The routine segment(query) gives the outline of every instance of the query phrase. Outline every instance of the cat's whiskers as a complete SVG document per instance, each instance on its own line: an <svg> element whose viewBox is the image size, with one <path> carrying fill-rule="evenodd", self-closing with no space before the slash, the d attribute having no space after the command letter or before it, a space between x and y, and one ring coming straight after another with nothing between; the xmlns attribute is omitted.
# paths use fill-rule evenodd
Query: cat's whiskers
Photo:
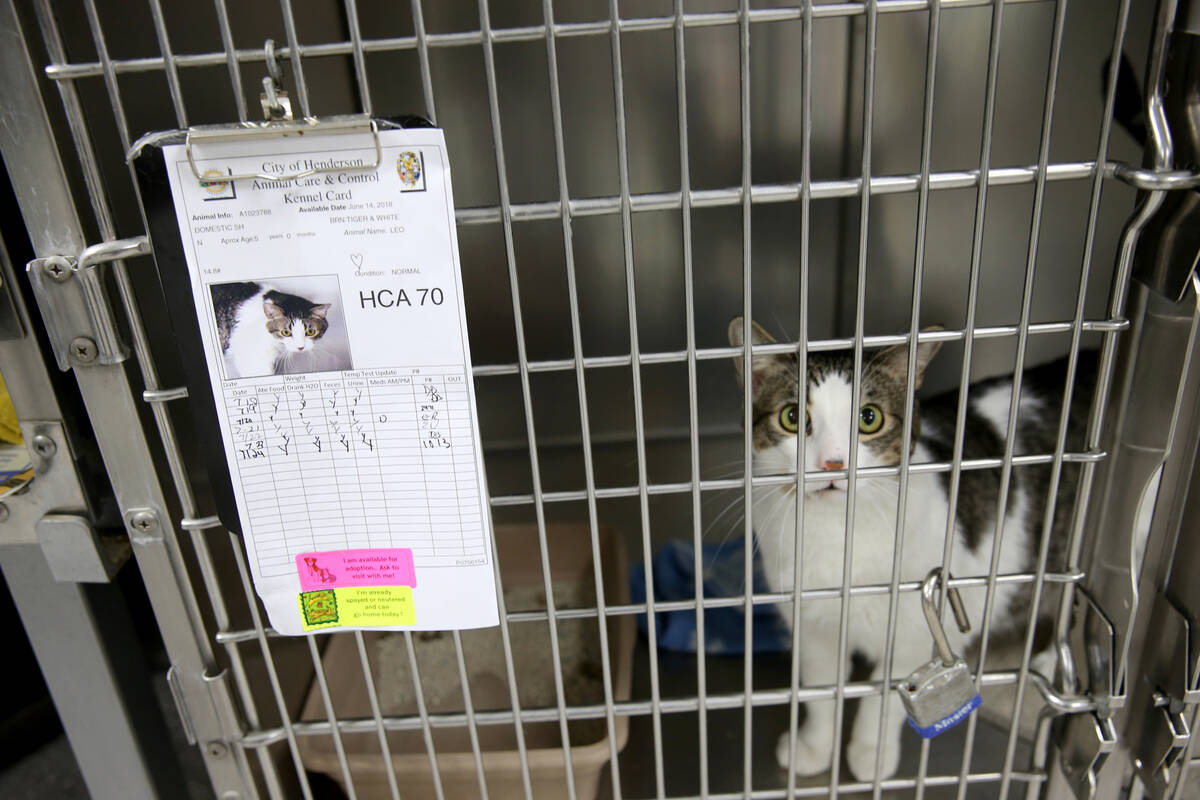
<svg viewBox="0 0 1200 800"><path fill-rule="evenodd" d="M707 517L712 514L714 505L721 503L727 498L734 497L729 503L725 503L722 511L717 514L717 518L731 507L744 499L744 489L741 487L731 488L718 489L708 493L702 497L702 514ZM716 519L712 519L705 530L709 528Z"/></svg>
<svg viewBox="0 0 1200 800"><path fill-rule="evenodd" d="M759 531L769 531L774 529L774 523L777 517L786 510L791 500L787 493L777 490L772 490L764 500L775 500L763 515L757 515L761 521L754 523L755 534L753 539L751 559L756 552L761 552L760 539L763 534ZM743 574L741 591L746 592L745 579ZM780 529L777 534L781 538L784 534ZM782 578L782 562L780 566Z"/></svg>
<svg viewBox="0 0 1200 800"><path fill-rule="evenodd" d="M740 493L705 527L703 535L707 538L720 519L734 509L744 504L744 495ZM729 540L733 533L744 521L744 514L738 517L722 537L713 558L719 557L724 546ZM757 510L758 506L773 499L773 493L765 494L760 493L753 499L753 507Z"/></svg>
<svg viewBox="0 0 1200 800"><path fill-rule="evenodd" d="M882 525L895 525L899 484L897 479L861 479L857 482L855 508L856 514L863 514L873 517Z"/></svg>
<svg viewBox="0 0 1200 800"><path fill-rule="evenodd" d="M733 499L725 505L725 507L711 519L702 532L702 537L707 538L719 521L734 509L744 504L744 495L739 491ZM724 536L719 546L724 544ZM737 490L726 490L732 492Z"/></svg>

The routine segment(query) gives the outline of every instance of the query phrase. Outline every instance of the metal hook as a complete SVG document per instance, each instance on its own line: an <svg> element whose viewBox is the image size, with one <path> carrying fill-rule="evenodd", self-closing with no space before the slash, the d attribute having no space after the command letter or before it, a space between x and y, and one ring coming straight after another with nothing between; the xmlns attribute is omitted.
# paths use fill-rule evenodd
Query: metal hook
<svg viewBox="0 0 1200 800"><path fill-rule="evenodd" d="M264 53L268 75L262 79L263 91L260 98L265 118L270 121L292 118L291 104L286 92L282 90L283 73L276 57L275 44L274 39L267 39L264 44Z"/></svg>
<svg viewBox="0 0 1200 800"><path fill-rule="evenodd" d="M276 91L275 81L269 76L265 76L262 81L263 87L263 101L264 109L267 113L269 119L274 118L282 117L284 113L283 105L279 102L279 97Z"/></svg>
<svg viewBox="0 0 1200 800"><path fill-rule="evenodd" d="M277 62L275 48L275 43L273 39L268 38L265 42L264 47L266 64L269 76L278 84L282 86L283 74L282 69Z"/></svg>
<svg viewBox="0 0 1200 800"><path fill-rule="evenodd" d="M922 606L933 639L945 666L953 666L957 660L951 648L940 620L935 598L935 592L938 585L943 580L941 567L936 567L930 571L921 584ZM958 590L946 585L947 595L959 629L963 633L969 632L971 627Z"/></svg>

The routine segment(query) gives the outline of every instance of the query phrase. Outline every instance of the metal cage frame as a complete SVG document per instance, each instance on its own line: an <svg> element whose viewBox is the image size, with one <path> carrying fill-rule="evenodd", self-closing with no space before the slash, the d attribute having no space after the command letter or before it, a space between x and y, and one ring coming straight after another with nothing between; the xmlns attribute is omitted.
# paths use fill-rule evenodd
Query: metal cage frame
<svg viewBox="0 0 1200 800"><path fill-rule="evenodd" d="M387 731L421 730L440 800L435 729L467 728L481 797L488 795L478 727L514 725L526 798L533 797L523 723L556 722L562 739L566 797L576 798L568 721L603 718L608 732L614 799L623 796L615 728L617 717L650 717L655 797L668 798L664 766L663 715L697 713L699 798L834 796L953 787L961 800L973 786L994 785L1002 798L1019 782L1030 795L1054 795L1082 779L1046 756L1053 716L1116 713L1118 707L1069 660L1076 589L1105 603L1104 587L1094 585L1087 521L1106 499L1093 491L1110 463L1111 408L1129 401L1130 388L1119 379L1137 355L1121 338L1145 339L1146 291L1131 288L1139 227L1126 232L1103 318L1084 315L1102 190L1116 179L1158 196L1196 183L1166 156L1144 170L1109 160L1109 140L1131 0L1119 0L1103 114L1094 160L1056 163L1049 151L1067 0L881 0L754 10L743 0L736 11L690 13L676 0L671 15L626 19L612 0L607 20L555 24L553 2L543 0L544 25L493 29L488 0L480 0L478 30L428 34L420 0L412 1L413 37L365 38L355 0L345 0L350 41L308 45L298 41L293 0L281 0L287 43L276 54L290 61L300 114L316 114L305 80L305 59L340 55L352 59L361 113L373 113L366 54L415 50L428 117L438 121L430 50L466 46L481 47L497 169L499 205L456 209L458 225L500 224L516 335L517 361L476 365L475 380L516 375L520 383L533 491L491 497L491 507L531 506L537 521L546 594L544 610L508 612L499 592L510 709L478 710L473 706L460 635L452 637L465 701L462 713L428 713L422 693L412 635L405 638L420 713L402 718L381 714L362 633L353 635L372 705L372 718L338 719L315 635L306 641L326 715L323 721L293 720L271 650L275 635L263 621L239 541L204 512L180 447L181 432L167 405L186 397L186 390L161 384L130 275L143 242L91 254L109 265L137 363L76 366L74 371L169 652L171 685L218 797L284 797L293 783L304 798L313 798L298 741L305 736L332 736L347 785L354 782L342 737L373 732L387 753ZM898 597L921 587L895 570L888 585L851 585L851 538L847 539L841 588L658 602L648 570L646 603L608 603L601 580L598 501L637 498L643 561L652 560L650 497L669 494L691 498L697 596L701 596L701 500L707 493L841 477L848 480L850 528L858 477L894 475L900 480L901 518L910 474L949 473L952 523L962 471L999 469L1002 504L1013 468L1049 464L1052 474L1045 531L1053 519L1062 467L1082 466L1067 569L1055 573L1047 568L1049 537L1045 535L1033 573L999 574L997 533L989 575L952 579L952 586L986 586L988 599L976 678L980 686L1012 686L1016 694L1000 771L972 771L976 716L968 724L964 757L958 774L928 775L929 744L923 743L916 777L842 782L837 748L828 785L800 788L791 769L784 785L766 790L753 787L752 721L756 708L787 705L793 743L798 705L811 699L837 700L836 739L842 738L844 700L885 693L890 682L851 682L843 669L833 686L801 686L795 623L789 688L754 689L751 623L746 624L742 691L710 693L704 657L698 658L695 697L663 698L656 647L648 649L649 699L615 700L607 628L599 624L605 693L602 705L568 706L555 632L559 620L645 615L653 642L657 611L695 611L700 652L705 642L704 609L779 606L796 621L804 600L837 598L842 606L838 651L845 656L851 597L889 596L889 645L895 635ZM696 365L741 356L747 388L753 354L847 350L853 354L857 387L865 348L908 343L910 375L916 372L916 341L962 341L961 386L967 386L976 341L1005 338L1016 341L1013 397L1018 397L1029 336L1070 335L1067 392L1053 452L1015 455L1018 403L1010 403L1004 453L1000 458L963 459L966 391L959 394L954 456L947 462L912 464L907 443L899 467L858 468L853 447L845 470L803 475L803 436L793 474L753 477L751 437L743 436L743 477L701 478ZM191 68L225 66L241 122L251 118L241 72L270 58L263 50L236 49L225 0L214 1L223 51L177 55L169 39L161 0L148 0L160 57L112 59L95 0L82 3L97 55L94 61L71 60L50 0L35 0L36 25L12 3L0 4L0 26L11 72L0 80L0 102L31 121L21 134L0 137L38 257L81 256L93 225L104 243L119 240L101 165L118 154L97 153L76 82L101 78L126 157L133 143L118 76L134 73L162 73L180 129L190 125L179 74ZM796 203L799 215L801 309L809 303L811 202L832 197L859 201L856 325L853 337L810 340L803 325L796 342L738 347L698 348L693 300L692 211L720 206L741 208L744 339L750 342L753 206ZM684 32L709 25L736 28L740 41L741 185L718 189L691 190ZM621 35L652 30L674 32L681 190L637 195L630 190ZM781 21L800 21L803 33L801 181L755 185L751 174L750 28ZM617 196L574 198L568 183L557 48L579 37L607 38L613 67L619 188ZM936 61L942 11L991 6L983 131L977 169L936 172L931 165ZM813 20L827 17L862 17L864 43L861 178L812 179ZM515 203L509 192L493 45L516 41L545 43L550 87L558 199ZM920 170L913 174L872 174L876 31L880 15L923 11L928 17ZM1054 11L1037 161L1025 167L993 167L991 159L1004 10L1025 3L1052 3ZM681 350L643 352L639 345L632 216L647 211L679 212L682 224L688 346ZM574 220L599 214L619 218L629 318L629 353L609 356L584 355L572 230ZM973 188L976 194L966 323L962 330L918 333L930 192ZM889 194L915 194L918 210L909 335L867 335L863 324L871 198ZM573 357L538 361L527 355L513 227L518 221L561 221L571 321ZM1006 325L976 326L985 215L990 187L1031 184L1034 196L1019 321ZM1057 181L1087 181L1090 193L1082 268L1071 320L1033 323L1031 309L1046 186ZM1001 583L1032 583L1034 620L1047 582L1066 588L1058 610L1061 672L1056 684L1030 670L1034 627L1029 624L1019 670L986 669L992 602ZM660 484L648 478L641 366L672 363L687 365L690 480ZM575 491L543 491L530 375L547 372L575 373L585 482ZM586 377L592 369L630 369L638 463L636 485L598 486L594 470ZM596 591L595 608L557 609L550 583L546 506L586 502ZM548 623L555 667L556 707L521 708L508 626L530 620ZM742 788L735 792L710 792L708 711L743 710ZM1066 448L1066 417L1082 336L1101 336L1101 367L1084 450ZM1032 682L1045 706L1035 763L1027 770L1015 765L1020 710ZM236 627L212 552L213 540L227 535L252 626ZM1167 421L1172 431L1186 428L1192 383L1179 379ZM267 671L269 698L253 689L241 646L255 646ZM1184 311L1186 356L1163 374L1186 377L1194 367L1195 317ZM35 70L53 82L68 129L54 130ZM1162 59L1176 4L1164 0L1154 36ZM281 774L272 746L286 747L296 776ZM88 208L75 211L75 169L80 169ZM156 441L142 429L141 405L149 404ZM753 513L746 513L743 533L747 553L753 547ZM1179 792L1191 760L1185 757L1170 786ZM752 429L750 390L746 388L744 427ZM263 707L271 707L281 723L264 725ZM390 794L402 796L397 776L389 772ZM948 567L953 536L947 531L943 566ZM1133 608L1122 632L1143 618ZM912 412L915 389L909 384L905 410ZM198 573L207 607L191 584ZM746 586L753 585L751 560L746 560ZM1176 451L1166 440L1163 461ZM41 47L49 61L36 67Z"/></svg>

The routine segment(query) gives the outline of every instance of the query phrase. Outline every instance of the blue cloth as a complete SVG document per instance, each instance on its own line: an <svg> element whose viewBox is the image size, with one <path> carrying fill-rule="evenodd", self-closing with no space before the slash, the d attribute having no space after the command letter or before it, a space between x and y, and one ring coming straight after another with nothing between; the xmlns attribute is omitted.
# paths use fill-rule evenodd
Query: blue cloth
<svg viewBox="0 0 1200 800"><path fill-rule="evenodd" d="M676 539L662 547L653 560L653 578L656 601L689 600L694 599L694 549L691 542ZM744 542L739 540L722 545L708 544L702 545L703 589L706 598L727 597L741 594L744 586ZM705 651L714 654L744 654L744 606L705 609ZM655 612L658 645L661 649L688 652L697 651L696 616L693 609ZM757 653L784 652L790 650L791 636L777 605L758 605L753 608L752 650ZM631 595L635 603L645 602L646 596L645 565L636 563L630 567ZM758 593L770 592L763 575L761 560L756 549L753 555L753 592ZM638 615L638 626L643 635L647 634L647 614Z"/></svg>

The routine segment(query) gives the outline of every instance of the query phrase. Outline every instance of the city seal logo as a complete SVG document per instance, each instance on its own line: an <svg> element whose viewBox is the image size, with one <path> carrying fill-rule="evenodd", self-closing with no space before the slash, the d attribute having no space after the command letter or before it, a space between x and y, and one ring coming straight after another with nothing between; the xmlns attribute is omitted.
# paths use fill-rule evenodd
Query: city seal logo
<svg viewBox="0 0 1200 800"><path fill-rule="evenodd" d="M207 195L202 199L206 201L232 199L236 199L236 190L234 182L230 180L221 180L232 173L228 171L224 172L217 169L209 169L204 172L199 183Z"/></svg>
<svg viewBox="0 0 1200 800"><path fill-rule="evenodd" d="M335 592L331 590L320 590L300 593L301 607L306 626L337 623L339 619Z"/></svg>
<svg viewBox="0 0 1200 800"><path fill-rule="evenodd" d="M397 156L396 169L401 182L401 192L425 191L425 177L423 163L423 153L411 151L403 151Z"/></svg>

